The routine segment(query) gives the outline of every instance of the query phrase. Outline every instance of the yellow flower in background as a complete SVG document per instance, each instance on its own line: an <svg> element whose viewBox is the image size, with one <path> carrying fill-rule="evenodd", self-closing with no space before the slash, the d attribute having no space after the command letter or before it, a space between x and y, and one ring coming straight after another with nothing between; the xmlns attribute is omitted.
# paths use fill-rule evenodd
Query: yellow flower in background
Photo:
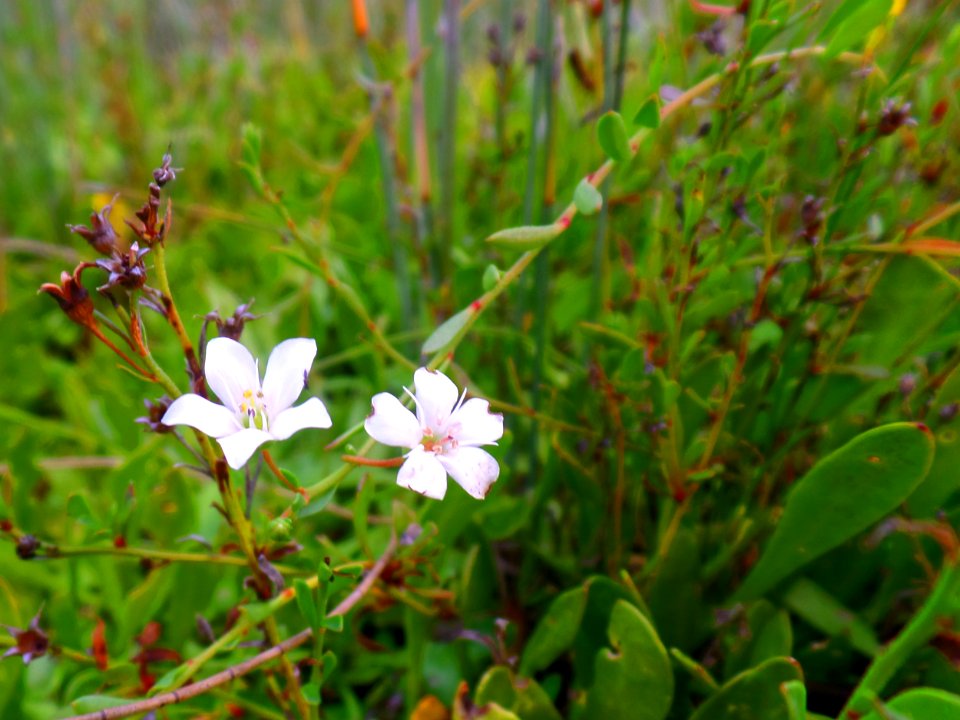
<svg viewBox="0 0 960 720"><path fill-rule="evenodd" d="M110 215L109 220L114 229L117 234L121 234L125 227L124 218L133 216L133 210L120 196L105 192L99 192L93 194L90 199L92 208L98 211L113 201L113 210Z"/></svg>

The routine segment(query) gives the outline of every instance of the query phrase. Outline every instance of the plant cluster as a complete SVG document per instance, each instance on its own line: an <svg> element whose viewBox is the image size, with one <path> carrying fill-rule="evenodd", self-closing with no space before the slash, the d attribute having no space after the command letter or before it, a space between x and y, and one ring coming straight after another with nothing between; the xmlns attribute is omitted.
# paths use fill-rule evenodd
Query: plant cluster
<svg viewBox="0 0 960 720"><path fill-rule="evenodd" d="M105 22L72 9L46 19L26 0L0 12L0 71L15 90L0 155L20 181L0 185L0 305L10 357L0 357L6 387L0 410L11 430L0 442L0 536L11 549L0 557L0 717L98 719L125 717L400 718L427 720L960 718L960 441L960 275L957 68L960 32L954 3L892 0L811 4L782 0L667 5L627 0L348 3L317 9L291 2L282 18L256 6L138 9L98 0ZM75 165L52 175L74 197L42 196L39 170L65 136L77 145ZM83 177L143 179L145 148L167 148L140 205L140 192L86 186ZM55 35L78 66L59 106L54 62L41 51ZM66 248L38 204L87 245ZM40 98L51 110L33 135L23 128ZM349 38L316 34L329 23L353 31ZM38 156L34 134L54 149Z"/></svg>

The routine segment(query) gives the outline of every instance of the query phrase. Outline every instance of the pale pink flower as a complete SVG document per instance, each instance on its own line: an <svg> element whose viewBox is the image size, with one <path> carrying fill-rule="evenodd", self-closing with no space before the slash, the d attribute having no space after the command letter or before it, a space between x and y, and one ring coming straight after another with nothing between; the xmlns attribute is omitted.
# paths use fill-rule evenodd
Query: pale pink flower
<svg viewBox="0 0 960 720"><path fill-rule="evenodd" d="M489 401L475 398L464 401L466 393L460 394L455 384L441 372L420 368L415 373L415 395L404 389L415 400L416 414L405 408L398 398L388 393L379 393L372 398L372 412L365 420L365 428L369 435L382 444L410 449L398 473L397 484L432 498L442 499L446 491L448 474L471 496L482 500L499 476L499 466L496 460L479 446L494 444L503 436L503 416L489 412Z"/></svg>
<svg viewBox="0 0 960 720"><path fill-rule="evenodd" d="M317 351L314 339L298 338L286 340L275 347L269 358L262 385L257 362L245 347L232 339L220 337L210 341L206 347L205 374L207 383L223 404L217 404L195 394L183 394L171 404L161 420L164 425L187 425L217 439L231 468L240 469L263 443L273 440L283 440L304 428L328 428L333 424L323 402L313 396L297 407L292 406L305 387L307 375Z"/></svg>

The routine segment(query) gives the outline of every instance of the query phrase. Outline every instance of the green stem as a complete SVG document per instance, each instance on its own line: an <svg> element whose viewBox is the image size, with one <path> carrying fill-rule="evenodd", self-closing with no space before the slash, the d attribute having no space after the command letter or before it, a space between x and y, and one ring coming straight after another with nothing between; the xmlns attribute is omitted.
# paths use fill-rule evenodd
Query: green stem
<svg viewBox="0 0 960 720"><path fill-rule="evenodd" d="M137 559L143 559L174 563L215 564L246 567L249 561L240 557L210 553L193 553L157 550L133 547L95 546L82 547L44 544L42 551L45 557L53 559L88 556L107 555ZM309 574L308 571L285 565L273 565L281 573L300 575Z"/></svg>
<svg viewBox="0 0 960 720"><path fill-rule="evenodd" d="M872 663L851 696L839 717L852 720L872 710L871 700L882 692L896 672L907 663L914 652L924 646L939 632L948 614L956 611L957 596L960 591L960 567L954 553L945 560L944 566L929 597L919 610L895 638L885 646Z"/></svg>

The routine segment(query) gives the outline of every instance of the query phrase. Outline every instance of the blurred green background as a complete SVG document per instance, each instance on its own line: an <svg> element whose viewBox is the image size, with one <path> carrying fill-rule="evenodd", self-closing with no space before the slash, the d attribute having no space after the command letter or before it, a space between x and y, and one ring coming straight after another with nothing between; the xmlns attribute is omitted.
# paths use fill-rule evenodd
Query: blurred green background
<svg viewBox="0 0 960 720"><path fill-rule="evenodd" d="M198 614L221 636L250 597L241 567L153 561L96 552L53 560L50 548L109 548L118 541L145 550L236 553L212 482L175 464L193 461L176 443L133 422L161 391L118 369L116 359L36 289L96 253L66 225L83 224L117 194L111 219L122 235L165 151L181 171L163 193L173 203L166 269L188 333L197 343L205 314L256 300L243 340L260 359L287 337L316 337L320 350L309 385L330 407L334 429L306 432L270 450L285 470L307 487L341 468L340 454L362 445L362 432L330 452L324 446L363 420L374 392L399 393L429 356L422 344L440 324L492 288L506 289L453 351L450 375L505 414L500 481L482 504L452 484L443 503L427 501L396 487L392 470L361 468L282 531L274 523L292 499L264 470L251 516L265 547L296 549L281 562L311 574L323 557L355 567L379 557L392 529L424 529L342 633L327 636L339 663L324 685L323 717L475 717L454 701L461 679L479 705L493 701L522 719L565 717L735 717L708 702L755 681L743 718L801 718L778 688L802 667L807 709L835 717L884 645L915 617L950 555L928 537L933 526L950 535L957 519L958 287L958 29L956 2L750 2L731 13L684 2L451 0L368 2L369 33L358 38L351 2L7 1L0 7L0 420L0 580L0 624L24 628L37 611L60 657L0 661L0 717L63 718L81 696L141 697L147 690L136 639L150 620L161 624L159 646L191 658L210 643L196 628ZM606 157L597 122L615 109L639 143L602 186L602 209L579 197L576 219L515 278L505 274L524 249L485 241L504 227L552 224ZM858 503L853 479L865 470L810 469L866 430L889 423L925 423L930 441L875 438L890 499ZM159 715L168 717L283 717L279 675L267 671ZM960 692L955 633L945 631L906 653L881 698L913 685ZM821 517L851 521L812 564L779 557L774 527L791 512L797 529L780 544L804 545ZM184 356L161 318L143 311L153 355L185 391ZM643 108L661 108L716 72L722 79L643 134ZM822 501L784 510L791 487L824 476ZM623 648L630 666L658 668L652 692L621 663L604 664L610 646ZM111 666L103 672L84 659L103 619ZM752 65L762 54L815 45L825 52ZM40 557L24 563L13 550L27 533L41 540ZM768 547L769 558L749 597L734 595ZM292 604L277 615L286 637L306 625ZM256 651L244 646L219 655L205 667L220 670ZM178 665L169 658L147 664L154 680ZM429 716L428 695L445 707Z"/></svg>

